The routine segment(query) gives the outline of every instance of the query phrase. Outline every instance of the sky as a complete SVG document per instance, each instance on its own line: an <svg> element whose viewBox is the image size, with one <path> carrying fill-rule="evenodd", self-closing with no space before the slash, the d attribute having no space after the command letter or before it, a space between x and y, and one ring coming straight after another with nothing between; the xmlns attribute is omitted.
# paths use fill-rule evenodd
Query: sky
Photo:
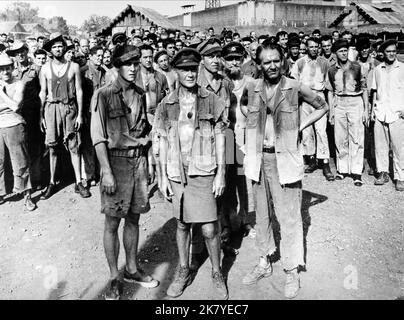
<svg viewBox="0 0 404 320"><path fill-rule="evenodd" d="M79 26L92 14L103 15L113 18L117 15L129 4L136 6L149 8L157 11L161 14L171 16L181 14L182 10L181 6L187 4L196 4L195 10L204 10L205 0L158 0L136 1L106 0L91 1L65 0L57 0L49 1L43 0L41 1L22 1L30 3L32 7L39 7L39 16L46 18L49 18L53 16L63 16L66 20L68 24ZM10 4L17 1L10 1L0 0L0 11L5 9ZM241 0L221 0L222 6L239 2Z"/></svg>

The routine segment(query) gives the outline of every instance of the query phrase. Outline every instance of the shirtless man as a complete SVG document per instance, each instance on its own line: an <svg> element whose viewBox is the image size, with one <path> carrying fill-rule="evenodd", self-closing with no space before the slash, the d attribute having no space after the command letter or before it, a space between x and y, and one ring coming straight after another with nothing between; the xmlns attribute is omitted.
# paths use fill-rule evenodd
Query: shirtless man
<svg viewBox="0 0 404 320"><path fill-rule="evenodd" d="M45 144L49 147L50 169L50 182L46 190L41 199L46 200L55 192L55 175L58 156L55 148L62 142L69 151L76 179L75 192L80 194L81 197L86 198L91 196L90 192L82 185L81 178L81 160L79 151L80 141L80 135L79 131L82 126L83 120L82 116L83 104L83 96L81 78L79 65L73 62L67 62L64 57L66 47L66 43L62 35L58 33L53 33L50 38L50 41L43 46L45 50L52 53L54 58L43 66L40 75L40 81L41 89L40 94L41 104L41 128L46 135Z"/></svg>

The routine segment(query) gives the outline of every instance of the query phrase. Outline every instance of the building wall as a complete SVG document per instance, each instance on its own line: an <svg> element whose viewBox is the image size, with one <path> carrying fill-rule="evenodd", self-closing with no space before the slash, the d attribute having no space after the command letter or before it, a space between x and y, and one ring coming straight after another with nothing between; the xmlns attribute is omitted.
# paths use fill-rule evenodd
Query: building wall
<svg viewBox="0 0 404 320"><path fill-rule="evenodd" d="M245 1L233 5L191 13L191 29L196 30L203 30L213 26L218 33L224 27L257 30L263 28L273 30L310 27L326 28L342 11L344 7L337 5L325 5L301 4L289 2L267 1ZM184 20L183 15L167 18L173 23L179 26L184 26ZM300 0L294 0L296 3Z"/></svg>

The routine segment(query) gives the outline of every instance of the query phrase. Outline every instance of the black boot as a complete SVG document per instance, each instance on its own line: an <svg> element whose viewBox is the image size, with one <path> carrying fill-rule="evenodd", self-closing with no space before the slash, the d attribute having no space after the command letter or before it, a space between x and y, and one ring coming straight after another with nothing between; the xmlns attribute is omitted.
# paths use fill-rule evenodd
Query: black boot
<svg viewBox="0 0 404 320"><path fill-rule="evenodd" d="M308 165L305 169L305 173L311 173L315 171L318 167L317 168L316 158L314 156L310 156L312 157L309 157Z"/></svg>
<svg viewBox="0 0 404 320"><path fill-rule="evenodd" d="M330 168L329 163L323 163L323 174L325 177L327 181L334 181L335 179L334 175L332 173Z"/></svg>

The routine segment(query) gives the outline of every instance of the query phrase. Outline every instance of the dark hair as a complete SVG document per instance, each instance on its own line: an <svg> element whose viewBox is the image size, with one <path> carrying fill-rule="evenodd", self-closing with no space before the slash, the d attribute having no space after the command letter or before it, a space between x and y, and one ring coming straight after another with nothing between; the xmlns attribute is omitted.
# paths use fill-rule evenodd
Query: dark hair
<svg viewBox="0 0 404 320"><path fill-rule="evenodd" d="M101 50L104 51L104 48L102 46L98 45L97 45L93 47L89 50L89 54L91 55L95 55L97 52L97 51Z"/></svg>
<svg viewBox="0 0 404 320"><path fill-rule="evenodd" d="M316 42L314 43L320 44L319 39L314 37L309 37L306 42L308 44L309 41Z"/></svg>
<svg viewBox="0 0 404 320"><path fill-rule="evenodd" d="M175 47L175 40L171 38L167 38L163 43L163 48L164 48L166 49L169 44L173 44Z"/></svg>
<svg viewBox="0 0 404 320"><path fill-rule="evenodd" d="M38 36L37 39L37 41L42 40L46 39L45 38L44 36Z"/></svg>
<svg viewBox="0 0 404 320"><path fill-rule="evenodd" d="M319 29L315 29L312 33L313 34L321 34L321 31Z"/></svg>
<svg viewBox="0 0 404 320"><path fill-rule="evenodd" d="M268 39L268 35L260 35L257 40L260 41L258 40L264 39Z"/></svg>
<svg viewBox="0 0 404 320"><path fill-rule="evenodd" d="M45 55L46 57L47 53L45 50L41 49L37 49L34 53L34 57L36 57L38 55Z"/></svg>
<svg viewBox="0 0 404 320"><path fill-rule="evenodd" d="M338 30L334 30L332 33L332 34L337 33L339 34L340 32Z"/></svg>
<svg viewBox="0 0 404 320"><path fill-rule="evenodd" d="M147 44L144 44L140 46L139 45L139 49L141 57L142 57L142 51L150 50L152 53L152 55L154 51L153 47Z"/></svg>
<svg viewBox="0 0 404 320"><path fill-rule="evenodd" d="M278 51L281 60L285 59L284 58L284 54L282 48L277 44L272 42L271 39L267 39L257 48L256 55L256 59L259 65L260 63L261 65L261 53L265 50L274 50Z"/></svg>
<svg viewBox="0 0 404 320"><path fill-rule="evenodd" d="M348 31L350 30L346 30L342 32L341 37L343 37L343 36L348 34L353 35L352 32Z"/></svg>
<svg viewBox="0 0 404 320"><path fill-rule="evenodd" d="M329 35L323 35L322 37L321 35L320 42L325 41L332 41L332 37Z"/></svg>
<svg viewBox="0 0 404 320"><path fill-rule="evenodd" d="M285 31L280 31L278 32L277 32L276 36L278 42L280 38L282 36L288 35L289 34Z"/></svg>
<svg viewBox="0 0 404 320"><path fill-rule="evenodd" d="M233 38L237 36L240 37L240 34L236 32L237 33L233 33Z"/></svg>

